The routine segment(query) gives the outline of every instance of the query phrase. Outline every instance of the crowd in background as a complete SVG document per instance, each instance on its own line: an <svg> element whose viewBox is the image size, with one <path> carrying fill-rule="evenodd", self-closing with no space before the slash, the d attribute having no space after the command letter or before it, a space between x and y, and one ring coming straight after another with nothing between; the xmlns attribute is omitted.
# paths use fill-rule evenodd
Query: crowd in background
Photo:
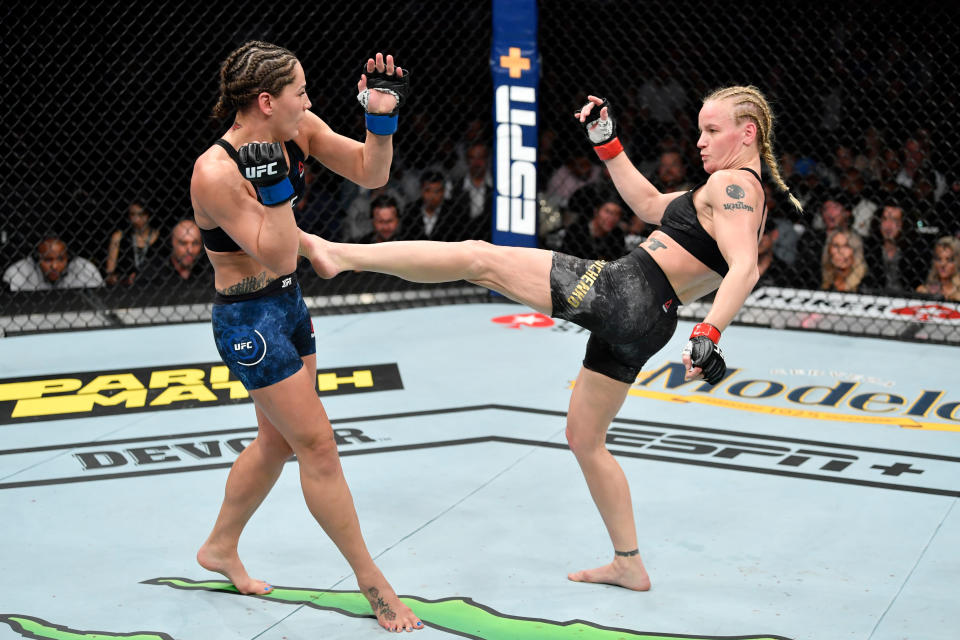
<svg viewBox="0 0 960 640"><path fill-rule="evenodd" d="M872 126L847 134L856 144L839 144L820 154L779 150L783 176L806 210L799 216L778 191L765 184L767 217L760 244L760 285L886 295L918 295L960 302L960 181L945 167L936 165L931 133L921 127L895 139ZM397 147L390 181L378 190L359 187L308 161L305 166L305 193L293 203L299 227L334 241L368 242L421 239L449 241L472 239L490 240L494 202L489 122L479 118L469 121L456 139L438 136L420 114L413 113L404 124L412 130ZM136 198L117 210L113 219L84 221L82 242L60 230L45 230L28 239L7 220L1 232L3 286L13 291L103 287L107 288L193 286L212 288L211 269L203 252L199 230L190 216L181 219L151 211L148 203ZM582 140L560 146L556 130L544 128L540 133L540 246L583 257L613 260L631 251L656 228L634 216L618 196L603 165ZM688 98L671 77L660 77L639 87L635 106L624 109L623 138L632 161L661 192L687 191L703 180ZM11 254L12 236L19 235L26 253Z"/></svg>

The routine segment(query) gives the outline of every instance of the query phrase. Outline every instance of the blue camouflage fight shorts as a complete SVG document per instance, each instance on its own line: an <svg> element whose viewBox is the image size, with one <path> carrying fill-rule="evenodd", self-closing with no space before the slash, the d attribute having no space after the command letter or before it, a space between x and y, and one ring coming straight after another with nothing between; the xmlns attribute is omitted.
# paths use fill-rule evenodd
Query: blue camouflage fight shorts
<svg viewBox="0 0 960 640"><path fill-rule="evenodd" d="M286 379L303 367L302 357L316 353L313 325L295 274L279 277L261 290L247 294L231 295L216 294L212 314L213 333L217 347L223 361L235 377L249 390L259 389Z"/></svg>

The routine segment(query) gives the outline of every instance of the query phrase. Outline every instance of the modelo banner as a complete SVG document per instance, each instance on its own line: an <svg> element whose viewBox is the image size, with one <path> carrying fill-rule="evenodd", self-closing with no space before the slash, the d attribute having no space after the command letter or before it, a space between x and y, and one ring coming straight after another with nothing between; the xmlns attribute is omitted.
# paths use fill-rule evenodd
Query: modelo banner
<svg viewBox="0 0 960 640"><path fill-rule="evenodd" d="M537 247L537 106L539 71L537 44L537 8L535 0L493 0L493 38L490 61L494 90L494 116L495 130L493 159L495 191L492 239L495 244Z"/></svg>

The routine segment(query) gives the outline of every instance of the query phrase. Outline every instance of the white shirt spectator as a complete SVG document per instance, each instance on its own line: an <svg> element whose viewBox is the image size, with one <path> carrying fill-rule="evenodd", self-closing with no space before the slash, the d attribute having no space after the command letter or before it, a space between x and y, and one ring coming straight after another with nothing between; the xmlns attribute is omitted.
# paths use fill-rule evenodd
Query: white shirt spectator
<svg viewBox="0 0 960 640"><path fill-rule="evenodd" d="M92 288L102 286L103 282L102 276L96 266L87 259L80 257L71 258L66 269L54 283L46 279L36 260L32 257L27 257L12 264L3 272L3 280L11 291L31 291L79 288Z"/></svg>

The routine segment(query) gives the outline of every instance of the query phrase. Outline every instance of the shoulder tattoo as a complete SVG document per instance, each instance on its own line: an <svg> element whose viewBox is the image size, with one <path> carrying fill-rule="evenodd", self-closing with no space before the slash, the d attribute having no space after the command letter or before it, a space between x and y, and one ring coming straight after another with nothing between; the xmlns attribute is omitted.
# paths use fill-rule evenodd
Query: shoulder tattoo
<svg viewBox="0 0 960 640"><path fill-rule="evenodd" d="M726 187L726 195L736 202L726 202L722 204L724 210L741 210L753 212L755 210L754 207L740 201L745 197L745 192L743 188L736 184L731 184Z"/></svg>

